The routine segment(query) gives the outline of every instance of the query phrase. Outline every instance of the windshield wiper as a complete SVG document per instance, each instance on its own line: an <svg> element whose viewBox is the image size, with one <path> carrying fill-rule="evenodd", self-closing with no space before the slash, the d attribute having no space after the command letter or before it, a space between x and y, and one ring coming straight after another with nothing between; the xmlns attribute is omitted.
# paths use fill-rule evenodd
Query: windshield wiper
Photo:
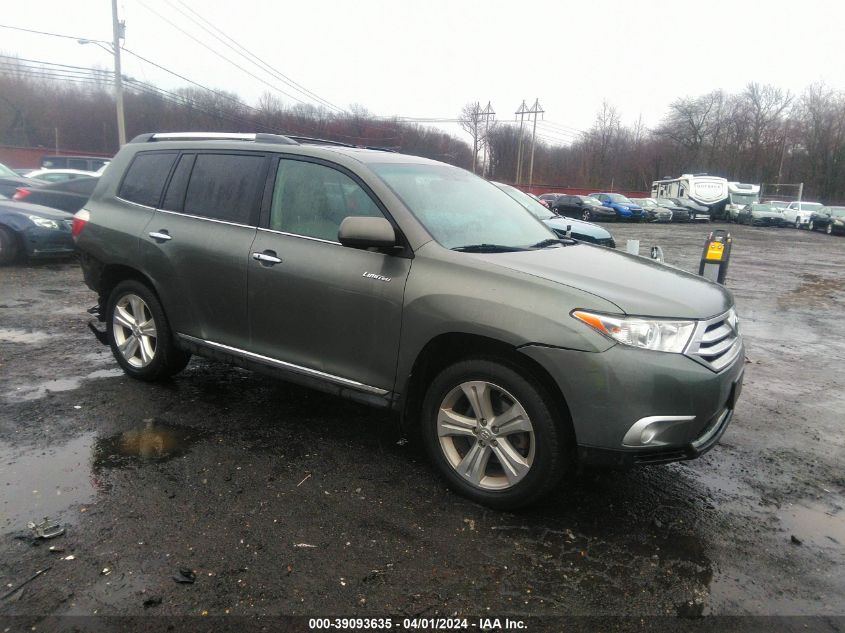
<svg viewBox="0 0 845 633"><path fill-rule="evenodd" d="M493 253L498 252L512 252L525 250L524 248L513 246L484 243L479 243L481 244L476 244L454 247L450 250L461 252L489 252Z"/></svg>
<svg viewBox="0 0 845 633"><path fill-rule="evenodd" d="M577 242L572 239L566 239L548 238L532 245L531 248L539 249L544 248L551 246L558 245L566 246L575 244Z"/></svg>

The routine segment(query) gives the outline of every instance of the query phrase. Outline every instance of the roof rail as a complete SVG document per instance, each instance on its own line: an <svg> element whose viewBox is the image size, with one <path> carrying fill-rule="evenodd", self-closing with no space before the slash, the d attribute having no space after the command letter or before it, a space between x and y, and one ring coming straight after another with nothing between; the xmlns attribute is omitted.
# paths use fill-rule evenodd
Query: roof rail
<svg viewBox="0 0 845 633"><path fill-rule="evenodd" d="M137 143L176 140L235 140L270 143L289 145L298 145L297 141L290 137L276 134L260 133L233 133L211 132L166 132L164 133L148 133L139 135L132 139L131 143Z"/></svg>
<svg viewBox="0 0 845 633"><path fill-rule="evenodd" d="M397 149L377 146L364 146L364 149L372 150L377 151L389 152L393 153L397 153L398 151Z"/></svg>
<svg viewBox="0 0 845 633"><path fill-rule="evenodd" d="M349 147L356 147L355 145L343 142L317 138L304 136L289 136L289 138L302 144L321 144L338 146Z"/></svg>

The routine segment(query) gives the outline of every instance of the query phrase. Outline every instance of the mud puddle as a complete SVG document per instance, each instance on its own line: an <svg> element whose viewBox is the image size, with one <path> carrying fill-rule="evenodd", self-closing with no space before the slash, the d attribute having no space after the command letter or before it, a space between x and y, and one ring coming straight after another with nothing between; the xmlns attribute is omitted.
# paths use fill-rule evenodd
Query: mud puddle
<svg viewBox="0 0 845 633"><path fill-rule="evenodd" d="M0 530L6 532L26 529L27 522L39 520L46 516L65 522L72 520L76 513L75 506L92 501L97 491L91 471L92 447L95 441L95 433L86 433L63 444L23 451L0 440L0 491Z"/></svg>

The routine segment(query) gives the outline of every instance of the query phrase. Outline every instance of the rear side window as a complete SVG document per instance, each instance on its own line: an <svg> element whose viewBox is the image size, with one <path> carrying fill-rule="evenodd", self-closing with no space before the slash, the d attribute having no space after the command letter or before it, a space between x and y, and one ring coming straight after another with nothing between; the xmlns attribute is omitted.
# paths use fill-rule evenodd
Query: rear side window
<svg viewBox="0 0 845 633"><path fill-rule="evenodd" d="M122 182L118 195L121 199L152 207L158 206L165 183L177 154L173 152L143 152L136 155L129 168Z"/></svg>
<svg viewBox="0 0 845 633"><path fill-rule="evenodd" d="M181 157L171 178L162 206L164 210L182 211L187 186L194 160L195 155L191 154L186 154Z"/></svg>
<svg viewBox="0 0 845 633"><path fill-rule="evenodd" d="M255 224L258 208L258 194L264 182L264 168L265 157L261 155L227 154L197 154L189 181L183 211L188 214L242 224Z"/></svg>

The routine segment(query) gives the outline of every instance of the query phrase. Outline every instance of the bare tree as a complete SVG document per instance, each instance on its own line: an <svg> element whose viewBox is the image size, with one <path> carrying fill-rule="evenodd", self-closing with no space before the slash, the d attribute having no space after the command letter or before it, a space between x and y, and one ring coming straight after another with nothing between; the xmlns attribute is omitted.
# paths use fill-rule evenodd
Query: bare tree
<svg viewBox="0 0 845 633"><path fill-rule="evenodd" d="M482 123L484 119L479 102L465 104L461 112L458 120L460 127L471 136L473 141L472 154L472 171L476 173L477 160L479 147L484 132Z"/></svg>

